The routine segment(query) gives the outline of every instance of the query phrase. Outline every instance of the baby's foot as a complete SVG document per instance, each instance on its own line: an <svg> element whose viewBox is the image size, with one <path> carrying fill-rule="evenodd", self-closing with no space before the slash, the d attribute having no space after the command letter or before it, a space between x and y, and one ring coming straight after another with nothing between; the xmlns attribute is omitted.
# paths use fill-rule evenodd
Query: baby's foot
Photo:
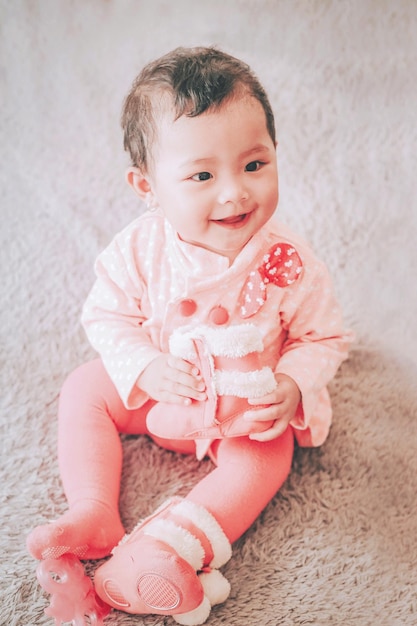
<svg viewBox="0 0 417 626"><path fill-rule="evenodd" d="M124 535L125 531L121 523L118 513L98 501L84 501L78 503L56 521L36 527L30 534L27 540L27 547L32 556L37 559L57 558L66 553L71 553L82 559L97 559L107 556Z"/></svg>

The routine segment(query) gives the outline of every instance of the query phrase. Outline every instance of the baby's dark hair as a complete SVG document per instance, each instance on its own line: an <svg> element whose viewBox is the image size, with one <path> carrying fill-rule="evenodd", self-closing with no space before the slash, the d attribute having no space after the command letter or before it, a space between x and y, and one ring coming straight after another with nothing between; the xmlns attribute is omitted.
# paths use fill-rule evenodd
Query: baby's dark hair
<svg viewBox="0 0 417 626"><path fill-rule="evenodd" d="M167 110L167 106L174 108L175 120L184 115L195 117L213 108L220 107L222 103L236 95L250 95L260 102L265 112L267 128L273 142L276 142L274 116L266 93L256 76L246 63L214 47L184 48L180 47L145 66L134 82L124 104L121 121L124 134L124 147L130 154L133 165L141 169L143 173L148 171L150 164L150 150L156 138L157 115Z"/></svg>

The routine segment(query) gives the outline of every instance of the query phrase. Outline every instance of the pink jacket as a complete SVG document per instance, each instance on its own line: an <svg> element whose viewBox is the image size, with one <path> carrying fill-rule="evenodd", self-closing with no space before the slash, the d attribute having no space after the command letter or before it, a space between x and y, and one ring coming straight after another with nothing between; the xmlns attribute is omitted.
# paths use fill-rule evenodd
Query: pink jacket
<svg viewBox="0 0 417 626"><path fill-rule="evenodd" d="M91 344L99 353L126 407L139 408L150 398L135 385L138 377L150 362L161 353L169 351L169 340L174 330L184 326L233 325L249 322L259 328L263 341L262 364L292 377L301 389L302 402L292 425L299 444L303 446L316 446L322 444L327 436L331 422L332 410L326 386L334 376L340 364L347 356L352 337L350 332L344 330L340 308L334 297L331 281L325 265L315 257L306 243L281 224L272 220L252 238L230 267L227 258L207 250L182 242L161 213L147 212L124 229L100 255L95 266L97 279L84 306L82 321ZM277 257L276 266L270 267L270 257L265 255L272 251Z"/></svg>

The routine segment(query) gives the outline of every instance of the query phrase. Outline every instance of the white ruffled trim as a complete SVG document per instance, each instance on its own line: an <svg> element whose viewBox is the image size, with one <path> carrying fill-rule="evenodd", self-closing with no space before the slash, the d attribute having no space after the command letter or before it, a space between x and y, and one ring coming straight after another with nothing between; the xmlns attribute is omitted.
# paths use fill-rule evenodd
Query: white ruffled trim
<svg viewBox="0 0 417 626"><path fill-rule="evenodd" d="M211 606L222 603L230 596L231 586L229 582L218 569L213 569L207 572L203 572L198 575L204 590L205 595L209 599Z"/></svg>
<svg viewBox="0 0 417 626"><path fill-rule="evenodd" d="M162 541L172 547L178 554L182 558L190 564L196 571L200 570L203 566L205 554L204 550L200 542L192 533L168 519L155 519L148 524L144 529L144 534Z"/></svg>
<svg viewBox="0 0 417 626"><path fill-rule="evenodd" d="M204 591L204 598L201 604L195 609L186 613L173 615L174 620L182 626L198 626L205 623L210 614L211 606L224 602L228 597L231 589L230 584L224 576L216 569L212 569L211 571L202 573L198 575Z"/></svg>
<svg viewBox="0 0 417 626"><path fill-rule="evenodd" d="M230 543L222 529L215 518L203 507L188 500L184 500L173 507L172 512L178 514L191 520L207 537L212 547L214 556L210 566L214 568L222 567L231 557L232 551Z"/></svg>
<svg viewBox="0 0 417 626"><path fill-rule="evenodd" d="M170 351L173 355L190 360L196 357L193 344L193 340L197 338L201 338L205 340L208 352L214 356L222 356L232 358L239 358L254 352L261 352L263 349L263 343L261 334L258 328L250 323L223 327L215 327L201 325L184 331L184 327L175 330L170 337L169 341Z"/></svg>
<svg viewBox="0 0 417 626"><path fill-rule="evenodd" d="M273 391L277 385L275 377L270 367L265 367L260 370L249 371L247 372L223 370L214 370L214 376L215 388L218 395L223 396L236 396L242 398L259 398Z"/></svg>
<svg viewBox="0 0 417 626"><path fill-rule="evenodd" d="M200 605L195 609L186 613L172 615L173 619L182 626L199 626L205 623L208 618L210 614L211 609L211 605L209 599L205 595Z"/></svg>

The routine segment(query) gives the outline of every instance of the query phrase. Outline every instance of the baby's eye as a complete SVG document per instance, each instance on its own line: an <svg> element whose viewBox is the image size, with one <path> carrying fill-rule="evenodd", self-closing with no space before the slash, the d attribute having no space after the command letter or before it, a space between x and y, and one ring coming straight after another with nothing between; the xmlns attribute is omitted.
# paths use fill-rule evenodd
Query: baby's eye
<svg viewBox="0 0 417 626"><path fill-rule="evenodd" d="M199 182L203 182L208 180L213 177L212 176L209 172L199 172L191 177L193 181L194 180Z"/></svg>
<svg viewBox="0 0 417 626"><path fill-rule="evenodd" d="M245 171L251 172L258 171L263 164L261 161L255 160L257 161L253 161L247 164L245 168Z"/></svg>

